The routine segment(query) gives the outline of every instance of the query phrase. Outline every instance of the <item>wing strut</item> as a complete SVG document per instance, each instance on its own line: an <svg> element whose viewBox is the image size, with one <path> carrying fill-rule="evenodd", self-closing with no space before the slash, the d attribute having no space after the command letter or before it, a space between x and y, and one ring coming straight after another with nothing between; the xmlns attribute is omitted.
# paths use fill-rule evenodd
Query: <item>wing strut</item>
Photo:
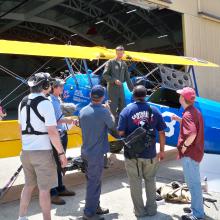
<svg viewBox="0 0 220 220"><path fill-rule="evenodd" d="M196 95L199 96L199 93L197 83L195 74L195 70L193 66L189 66L188 72L189 74L192 73L194 85L195 87Z"/></svg>

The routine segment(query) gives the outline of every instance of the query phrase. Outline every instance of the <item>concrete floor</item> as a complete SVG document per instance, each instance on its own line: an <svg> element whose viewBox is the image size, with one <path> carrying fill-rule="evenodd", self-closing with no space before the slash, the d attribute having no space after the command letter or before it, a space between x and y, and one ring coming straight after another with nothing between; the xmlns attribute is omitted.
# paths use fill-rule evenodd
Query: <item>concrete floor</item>
<svg viewBox="0 0 220 220"><path fill-rule="evenodd" d="M136 219L133 213L133 206L131 201L128 181L126 175L125 170L121 168L120 172L114 173L111 175L107 176L103 179L103 183L101 199L101 206L110 208L110 214L106 215L106 220L120 219L125 220L131 220ZM52 219L57 220L69 220L82 219L83 208L85 203L84 199L85 193L85 181L82 183L71 188L76 191L76 196L71 198L65 198L67 204L64 206L52 206ZM182 169L179 161L169 161L161 164L157 177L157 186L172 181L173 179L183 181ZM173 204L167 203L158 207L158 214L153 217L141 218L144 220L164 220L179 219L183 213L183 208L188 205ZM0 205L0 220L16 220L19 206L19 201L16 201ZM209 193L218 200L217 207L209 203L210 208L205 207L206 216L206 220L220 220L220 213L218 209L220 209L220 193ZM42 219L41 212L39 207L37 198L33 198L30 206L28 215L30 220L38 220ZM73 179L73 180L80 177L84 179L83 174L71 174ZM111 169L106 171L104 172L111 172Z"/></svg>

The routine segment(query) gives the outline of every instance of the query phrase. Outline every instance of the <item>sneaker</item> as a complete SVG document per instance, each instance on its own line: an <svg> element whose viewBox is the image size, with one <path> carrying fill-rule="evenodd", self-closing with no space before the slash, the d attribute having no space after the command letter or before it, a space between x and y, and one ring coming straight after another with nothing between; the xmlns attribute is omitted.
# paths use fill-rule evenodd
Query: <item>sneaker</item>
<svg viewBox="0 0 220 220"><path fill-rule="evenodd" d="M166 203L164 199L161 200L157 201L156 202L157 206L164 205L166 205Z"/></svg>
<svg viewBox="0 0 220 220"><path fill-rule="evenodd" d="M96 214L101 215L108 214L109 213L109 209L105 208L103 208L99 206L97 209Z"/></svg>
<svg viewBox="0 0 220 220"><path fill-rule="evenodd" d="M61 197L57 196L52 196L51 199L51 203L57 205L65 205L66 204L65 199L64 201Z"/></svg>
<svg viewBox="0 0 220 220"><path fill-rule="evenodd" d="M184 215L180 218L183 220L203 220L203 218L198 218L192 215Z"/></svg>
<svg viewBox="0 0 220 220"><path fill-rule="evenodd" d="M191 214L192 213L192 209L188 207L184 207L183 209L184 213Z"/></svg>
<svg viewBox="0 0 220 220"><path fill-rule="evenodd" d="M64 191L60 192L58 192L58 195L61 196L75 196L76 193L73 191L66 189Z"/></svg>
<svg viewBox="0 0 220 220"><path fill-rule="evenodd" d="M105 218L103 217L101 217L98 215L97 214L91 217L89 217L84 214L83 216L83 220L105 220Z"/></svg>

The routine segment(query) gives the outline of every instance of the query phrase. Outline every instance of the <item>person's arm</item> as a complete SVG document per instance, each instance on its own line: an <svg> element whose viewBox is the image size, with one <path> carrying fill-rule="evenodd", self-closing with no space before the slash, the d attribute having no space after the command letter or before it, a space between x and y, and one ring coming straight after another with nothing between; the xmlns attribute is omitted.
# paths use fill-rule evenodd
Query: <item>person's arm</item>
<svg viewBox="0 0 220 220"><path fill-rule="evenodd" d="M118 126L117 128L119 136L121 137L125 136L125 132L127 127L126 112L126 109L122 110L122 111L119 116Z"/></svg>
<svg viewBox="0 0 220 220"><path fill-rule="evenodd" d="M47 126L48 133L50 140L52 144L55 148L58 154L63 153L64 151L60 138L59 134L57 130L56 126Z"/></svg>
<svg viewBox="0 0 220 220"><path fill-rule="evenodd" d="M116 80L113 76L112 78L111 69L111 65L112 65L110 60L106 63L103 74L103 78L108 82L113 83L115 83Z"/></svg>
<svg viewBox="0 0 220 220"><path fill-rule="evenodd" d="M106 108L107 112L106 110L104 117L104 120L109 130L110 129L111 129L115 127L115 119L112 113L111 113L109 104L107 102L104 104L102 105Z"/></svg>
<svg viewBox="0 0 220 220"><path fill-rule="evenodd" d="M62 169L63 168L67 165L67 160L65 154L65 152L62 145L60 138L60 136L57 130L56 126L47 126L48 133L50 140L52 144L56 150L58 154Z"/></svg>
<svg viewBox="0 0 220 220"><path fill-rule="evenodd" d="M62 123L66 124L70 124L74 123L75 125L75 120L74 119L70 117L71 118L63 117L65 118L61 118L58 122L58 124L62 124Z"/></svg>
<svg viewBox="0 0 220 220"><path fill-rule="evenodd" d="M134 86L130 78L130 73L129 73L127 64L126 64L125 79L125 80L130 91L132 91L134 87Z"/></svg>
<svg viewBox="0 0 220 220"><path fill-rule="evenodd" d="M158 160L160 161L164 159L165 155L164 150L166 141L165 130L167 127L165 122L163 118L161 113L157 110L156 109L153 113L153 116L156 121L157 121L156 126L156 128L159 133L160 152L159 152L158 156Z"/></svg>
<svg viewBox="0 0 220 220"><path fill-rule="evenodd" d="M159 131L159 138L160 148L160 152L158 156L159 161L160 160L163 160L165 156L164 150L165 146L166 139L165 134L165 132L163 131Z"/></svg>
<svg viewBox="0 0 220 220"><path fill-rule="evenodd" d="M63 147L61 143L60 136L58 132L56 127L57 125L55 113L54 108L51 102L48 100L41 102L38 106L39 113L44 117L45 121L45 125L47 129L50 140L52 144L55 148L58 154L60 160L61 166L61 167L65 167L67 165L67 161Z"/></svg>
<svg viewBox="0 0 220 220"><path fill-rule="evenodd" d="M171 116L171 120L174 120L180 123L182 122L182 118L181 118L178 116L174 114Z"/></svg>

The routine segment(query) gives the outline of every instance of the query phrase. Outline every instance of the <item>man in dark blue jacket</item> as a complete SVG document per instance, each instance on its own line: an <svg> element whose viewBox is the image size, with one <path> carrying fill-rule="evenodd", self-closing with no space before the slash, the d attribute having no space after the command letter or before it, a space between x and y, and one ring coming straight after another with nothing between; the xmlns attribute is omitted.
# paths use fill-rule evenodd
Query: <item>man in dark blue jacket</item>
<svg viewBox="0 0 220 220"><path fill-rule="evenodd" d="M148 216L152 216L157 213L156 196L156 186L155 177L158 166L158 160L162 160L164 157L165 133L164 131L166 127L166 125L160 112L155 108L150 106L145 100L147 93L145 86L138 86L133 89L133 94L135 102L130 104L124 108L120 114L118 126L119 136L127 136L140 126L142 126L147 123L151 126L156 137L156 131L160 132L159 133L160 147L160 151L157 159L156 154L156 140L153 140L152 145L147 148L147 147L138 155L134 158L130 158L125 147L125 165L130 185L131 196L134 206L135 215L138 217ZM142 179L144 179L145 183L147 202L145 207L142 196Z"/></svg>

